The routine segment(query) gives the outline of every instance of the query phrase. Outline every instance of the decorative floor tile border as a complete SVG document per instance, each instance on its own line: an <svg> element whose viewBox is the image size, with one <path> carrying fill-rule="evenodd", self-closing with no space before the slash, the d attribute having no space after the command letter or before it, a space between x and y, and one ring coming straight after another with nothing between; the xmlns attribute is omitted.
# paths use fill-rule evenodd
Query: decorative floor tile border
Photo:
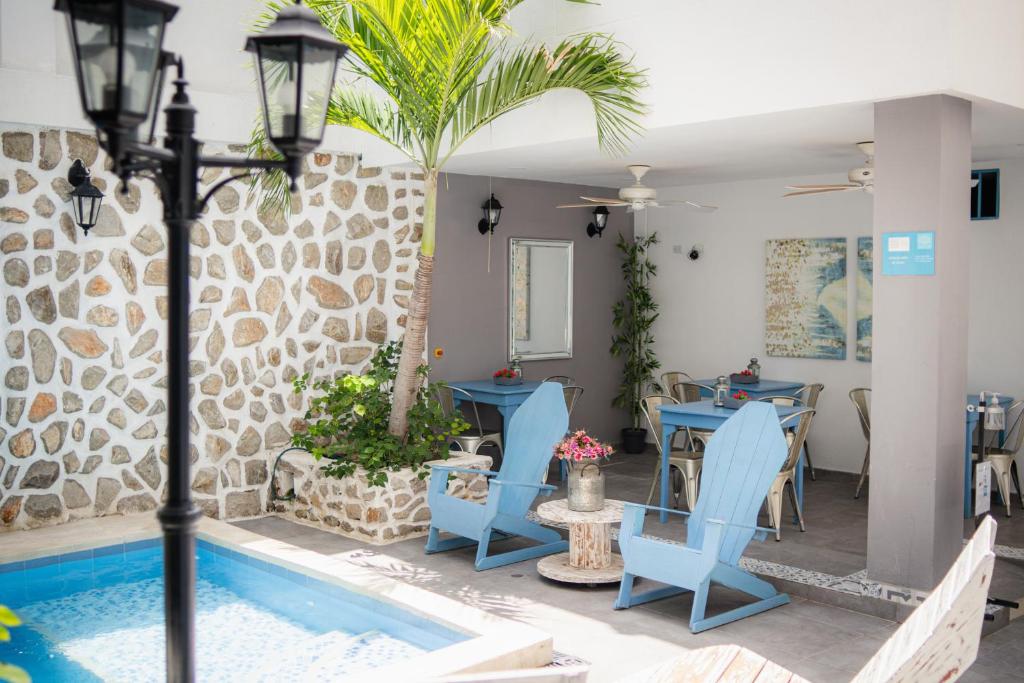
<svg viewBox="0 0 1024 683"><path fill-rule="evenodd" d="M747 571L763 576L860 597L877 599L900 604L917 606L928 596L929 592L878 582L868 578L866 568L845 576L836 576L827 573L759 559L742 557L739 565ZM996 545L995 553L998 558L1024 560L1024 548ZM550 526L567 529L569 525L553 523L543 520L531 510L527 517L532 521ZM644 537L676 545L683 545L677 541L645 533ZM985 613L996 614L1003 608L988 604ZM619 528L614 526L611 531L612 540L618 540Z"/></svg>

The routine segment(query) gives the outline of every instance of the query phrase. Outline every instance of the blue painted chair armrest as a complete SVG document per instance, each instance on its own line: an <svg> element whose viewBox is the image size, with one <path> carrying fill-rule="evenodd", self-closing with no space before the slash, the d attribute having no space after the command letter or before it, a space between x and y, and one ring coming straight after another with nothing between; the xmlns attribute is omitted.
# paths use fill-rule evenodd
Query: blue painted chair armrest
<svg viewBox="0 0 1024 683"><path fill-rule="evenodd" d="M656 506L645 505L636 503L626 502L624 506L626 508L639 508L641 509L659 512L665 512L685 516L690 516L692 512L668 508L664 508Z"/></svg>
<svg viewBox="0 0 1024 683"><path fill-rule="evenodd" d="M515 486L533 488L543 491L550 492L556 491L557 487L553 485L537 483L507 481L495 479L490 482L493 484L508 486Z"/></svg>
<svg viewBox="0 0 1024 683"><path fill-rule="evenodd" d="M491 471L469 468L441 465L431 465L431 470L443 470L451 472L455 472L480 475L489 477L498 475L499 473L495 471Z"/></svg>

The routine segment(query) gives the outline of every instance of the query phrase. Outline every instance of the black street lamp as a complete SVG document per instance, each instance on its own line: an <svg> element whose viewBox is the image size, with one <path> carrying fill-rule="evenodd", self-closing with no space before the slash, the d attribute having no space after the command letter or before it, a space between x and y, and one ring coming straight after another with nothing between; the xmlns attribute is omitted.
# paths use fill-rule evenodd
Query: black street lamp
<svg viewBox="0 0 1024 683"><path fill-rule="evenodd" d="M189 268L189 230L215 190L241 176L229 176L200 197L197 190L202 167L256 169L282 169L291 177L293 190L303 156L320 144L337 62L348 49L325 31L312 11L299 5L287 7L263 34L250 37L246 46L256 54L266 134L284 160L203 156L199 152L200 142L194 137L196 112L188 98L182 58L162 51L164 28L178 9L164 0L57 0L55 8L67 16L83 110L96 127L99 142L111 157L115 173L124 180L143 170L159 185L168 233L168 460L167 501L158 513L164 536L165 615L167 681L189 683L194 680L195 526L201 513L190 498L188 362ZM164 67L176 66L175 92L165 111L164 147L151 146L149 131L142 131L147 143L140 142L138 128L152 115L157 102L153 92ZM92 204L98 216L99 201Z"/></svg>

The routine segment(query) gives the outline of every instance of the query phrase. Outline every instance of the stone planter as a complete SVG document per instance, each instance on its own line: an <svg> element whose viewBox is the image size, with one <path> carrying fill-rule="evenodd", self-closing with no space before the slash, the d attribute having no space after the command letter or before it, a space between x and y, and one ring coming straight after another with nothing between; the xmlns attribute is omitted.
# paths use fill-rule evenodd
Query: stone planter
<svg viewBox="0 0 1024 683"><path fill-rule="evenodd" d="M275 479L279 491L294 488L295 498L289 501L269 500L268 510L288 519L374 544L385 544L425 535L429 529L430 511L427 502L428 477L422 480L410 469L388 473L388 485L381 487L370 486L364 471L359 470L352 476L340 479L324 475L319 465L310 454L293 451L281 459ZM485 476L456 473L448 485L448 494L472 501L485 502L487 494L487 483ZM489 456L468 454L455 450L447 461L434 461L458 467L489 471L492 461ZM268 468L272 467L275 454L271 454Z"/></svg>

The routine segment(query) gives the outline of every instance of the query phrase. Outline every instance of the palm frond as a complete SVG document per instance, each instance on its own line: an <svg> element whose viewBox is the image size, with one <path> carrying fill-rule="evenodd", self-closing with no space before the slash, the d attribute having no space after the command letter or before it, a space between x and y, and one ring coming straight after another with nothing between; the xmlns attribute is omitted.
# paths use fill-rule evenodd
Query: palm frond
<svg viewBox="0 0 1024 683"><path fill-rule="evenodd" d="M480 129L506 113L529 104L545 94L560 89L578 90L589 98L594 108L599 145L613 153L621 153L627 148L628 140L641 130L638 120L645 110L637 96L646 83L645 72L635 66L631 58L624 57L618 44L609 36L601 34L586 34L566 39L551 52L544 46L525 46L499 57L483 81L462 100L453 120L448 157L467 139Z"/></svg>

